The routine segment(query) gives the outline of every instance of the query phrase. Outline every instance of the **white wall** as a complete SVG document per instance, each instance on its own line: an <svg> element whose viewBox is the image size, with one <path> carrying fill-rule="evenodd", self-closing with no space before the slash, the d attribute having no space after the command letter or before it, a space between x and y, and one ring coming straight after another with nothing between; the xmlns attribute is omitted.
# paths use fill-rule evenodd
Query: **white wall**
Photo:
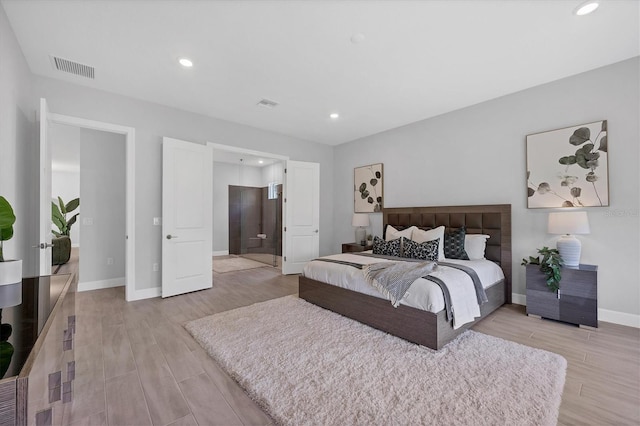
<svg viewBox="0 0 640 426"><path fill-rule="evenodd" d="M103 286L114 286L113 281L117 279L124 285L125 269L126 202L125 191L125 136L107 132L85 129L80 129L80 136L80 174L81 178L80 189L80 196L82 207L82 213L78 224L81 228L80 240L81 248L80 254L81 264L79 279L79 287L92 288ZM112 259L111 265L108 259Z"/></svg>
<svg viewBox="0 0 640 426"><path fill-rule="evenodd" d="M271 182L275 182L277 184L282 184L284 177L284 162L278 161L276 163L262 167L262 182L261 186L264 187L268 186Z"/></svg>
<svg viewBox="0 0 640 426"><path fill-rule="evenodd" d="M337 252L346 235L352 235L351 218L353 211L353 167L380 162L384 163L384 194L386 207L507 203L512 205L513 261L514 266L513 291L520 296L525 294L525 269L519 265L522 258L534 253L536 248L546 245L555 246L556 237L546 233L547 209L526 209L525 135L608 119L610 208L587 208L592 234L579 237L583 243L582 263L599 265L599 306L602 320L629 322L639 324L640 305L639 240L639 141L640 134L639 57L626 61L547 84L338 146L334 152L334 213L333 251ZM374 233L381 234L381 214L371 214Z"/></svg>
<svg viewBox="0 0 640 426"><path fill-rule="evenodd" d="M213 252L228 252L229 248L229 207L228 186L233 185L257 187L262 187L262 168L219 162L214 161L213 174Z"/></svg>
<svg viewBox="0 0 640 426"><path fill-rule="evenodd" d="M320 163L320 202L323 207L320 219L320 254L328 254L332 251L333 205L333 151L332 147L250 127L130 98L56 80L34 76L34 96L47 98L52 112L131 127L135 128L136 145L135 150L136 165L135 184L136 270L134 283L136 290L141 290L160 287L160 273L152 271L152 264L161 262L161 228L153 225L153 217L161 217L161 141L164 136L205 144L206 141L285 156L294 160ZM34 191L37 185L28 188Z"/></svg>
<svg viewBox="0 0 640 426"><path fill-rule="evenodd" d="M0 7L0 193L11 203L17 218L14 227L14 238L3 243L5 259L23 259L23 276L30 276L37 273L36 251L30 246L38 244L38 192L33 190L35 184L37 188L38 174L33 172L38 169L38 147L36 143L35 110L37 106L32 89L32 76L16 40L3 8Z"/></svg>

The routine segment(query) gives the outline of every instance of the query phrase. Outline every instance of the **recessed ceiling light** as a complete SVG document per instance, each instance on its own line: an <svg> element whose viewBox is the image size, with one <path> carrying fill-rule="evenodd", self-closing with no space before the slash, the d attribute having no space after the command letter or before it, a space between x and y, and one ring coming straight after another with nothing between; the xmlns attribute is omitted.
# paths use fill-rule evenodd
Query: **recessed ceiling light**
<svg viewBox="0 0 640 426"><path fill-rule="evenodd" d="M339 118L339 114L337 113L332 113L328 116L332 119L336 119Z"/></svg>
<svg viewBox="0 0 640 426"><path fill-rule="evenodd" d="M353 44L358 44L364 41L365 39L365 38L364 34L360 33L356 33L351 36L351 39L350 39Z"/></svg>
<svg viewBox="0 0 640 426"><path fill-rule="evenodd" d="M258 162L259 164L263 164L265 162L263 160L259 160Z"/></svg>
<svg viewBox="0 0 640 426"><path fill-rule="evenodd" d="M189 68L193 66L193 62L190 59L186 58L181 58L180 57L179 62L183 67Z"/></svg>
<svg viewBox="0 0 640 426"><path fill-rule="evenodd" d="M596 1L591 1L593 0L589 1L588 1L581 4L576 8L574 13L579 16L583 16L589 14L593 12L599 7L599 3Z"/></svg>

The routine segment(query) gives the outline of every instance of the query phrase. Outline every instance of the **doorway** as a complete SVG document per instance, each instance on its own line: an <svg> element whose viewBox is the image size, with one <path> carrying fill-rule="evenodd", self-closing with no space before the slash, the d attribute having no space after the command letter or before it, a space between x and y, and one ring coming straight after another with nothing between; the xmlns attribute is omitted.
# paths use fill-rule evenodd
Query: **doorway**
<svg viewBox="0 0 640 426"><path fill-rule="evenodd" d="M213 151L213 189L214 209L213 268L215 272L221 273L267 266L281 268L282 263L283 191L284 157L215 144L211 144Z"/></svg>
<svg viewBox="0 0 640 426"><path fill-rule="evenodd" d="M125 285L126 300L130 301L157 296L158 289L136 289L134 277L135 273L135 139L135 128L69 116L50 112L45 98L41 98L40 103L40 198L40 208L38 253L37 257L40 268L40 275L50 274L51 268L51 167L51 153L49 137L49 129L54 124L62 124L76 127L80 129L101 131L107 134L114 134L124 138L125 150L124 157L125 200L124 211L125 235L113 233L115 237L124 240L125 259L124 263L124 279L120 279L118 283L114 281L99 283L97 288L102 288L106 285ZM105 262L110 263L108 257Z"/></svg>

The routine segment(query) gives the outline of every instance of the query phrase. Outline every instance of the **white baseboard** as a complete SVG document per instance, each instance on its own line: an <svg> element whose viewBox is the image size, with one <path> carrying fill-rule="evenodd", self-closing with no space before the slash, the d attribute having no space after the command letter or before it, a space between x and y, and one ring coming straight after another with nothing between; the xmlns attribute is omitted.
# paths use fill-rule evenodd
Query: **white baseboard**
<svg viewBox="0 0 640 426"><path fill-rule="evenodd" d="M138 290L134 290L133 294L131 298L127 300L128 302L138 300L153 298L161 296L161 288L157 287L145 289Z"/></svg>
<svg viewBox="0 0 640 426"><path fill-rule="evenodd" d="M512 303L515 304L526 306L526 295L516 294L517 293L512 293Z"/></svg>
<svg viewBox="0 0 640 426"><path fill-rule="evenodd" d="M599 308L598 311L598 321L607 322L631 327L640 328L640 315L631 314ZM526 306L526 295L512 293L512 303L515 304Z"/></svg>
<svg viewBox="0 0 640 426"><path fill-rule="evenodd" d="M621 325L629 326L637 328L640 328L640 315L631 314L615 311L599 308L598 311L598 317L599 321L609 322Z"/></svg>
<svg viewBox="0 0 640 426"><path fill-rule="evenodd" d="M79 243L75 244L72 243L72 248L79 248L80 246L80 244Z"/></svg>
<svg viewBox="0 0 640 426"><path fill-rule="evenodd" d="M125 277L118 278L106 280L102 280L87 282L78 282L78 292L109 288L123 286L125 285Z"/></svg>
<svg viewBox="0 0 640 426"><path fill-rule="evenodd" d="M212 252L212 256L224 256L229 255L229 251L227 250L223 250L219 251L214 251Z"/></svg>

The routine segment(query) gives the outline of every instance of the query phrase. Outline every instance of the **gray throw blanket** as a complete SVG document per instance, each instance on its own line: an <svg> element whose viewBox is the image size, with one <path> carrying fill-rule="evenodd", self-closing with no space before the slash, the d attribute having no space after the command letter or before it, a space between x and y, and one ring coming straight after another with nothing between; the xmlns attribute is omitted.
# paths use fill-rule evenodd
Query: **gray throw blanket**
<svg viewBox="0 0 640 426"><path fill-rule="evenodd" d="M365 265L362 268L365 280L389 299L394 307L397 307L411 285L415 280L424 276L436 269L437 263L432 261L425 261L423 262L384 262Z"/></svg>

